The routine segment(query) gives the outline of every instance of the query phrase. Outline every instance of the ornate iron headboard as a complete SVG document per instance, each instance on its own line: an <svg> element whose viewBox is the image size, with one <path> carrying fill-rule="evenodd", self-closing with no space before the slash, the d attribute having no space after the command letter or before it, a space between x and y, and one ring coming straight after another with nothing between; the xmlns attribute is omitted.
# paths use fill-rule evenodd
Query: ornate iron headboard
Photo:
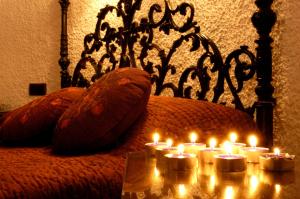
<svg viewBox="0 0 300 199"><path fill-rule="evenodd" d="M162 18L159 22L155 22L154 17L155 13L162 12L162 8L159 4L154 4L149 8L148 18L143 18L138 22L134 20L135 13L141 8L142 0L120 0L117 6L107 6L99 11L95 32L85 36L84 41L84 49L74 71L73 76L69 76L68 67L70 63L68 56L67 15L69 0L60 0L62 11L61 49L60 53L61 57L59 61L61 68L61 87L77 86L82 87L88 87L94 81L99 78L104 74L119 67L138 67L136 61L134 47L138 42L143 47L138 57L142 69L150 73L152 77L152 81L156 86L155 91L155 95L159 95L164 89L171 89L175 97L182 97L191 98L191 93L192 87L185 84L190 76L192 80L198 80L200 89L196 93L198 99L206 100L209 89L214 82L212 102L218 103L221 95L224 91L225 83L227 84L233 99L233 103L237 109L244 111L252 115L256 114L256 120L258 127L266 136L266 145L271 146L273 143L273 109L275 101L273 97L274 88L271 84L272 78L272 50L271 46L272 40L270 33L276 21L276 14L272 11L271 6L274 0L256 0L255 3L259 9L252 15L252 22L257 31L259 38L255 41L257 45L256 51L256 55L249 51L247 46L242 46L225 57L224 62L219 50L214 42L200 32L200 28L194 20L194 9L193 5L183 2L174 9L171 9L167 1L165 0L164 13ZM197 64L185 69L181 75L177 84L173 82L166 82L167 73L176 74L176 67L170 64L171 57L184 41L192 41L191 52L201 49L204 52L199 55ZM174 30L182 35L175 41L168 53L153 42L155 28L167 35ZM242 102L239 95L245 85L243 84L256 76L257 81L257 85L255 89L257 96L257 101L249 107L245 107ZM103 21L108 13L116 10L117 16L121 18L124 26L117 29L111 27L109 23ZM161 63L160 65L155 65L149 61L146 64L145 60L152 49L158 52ZM89 81L80 71L86 68L87 62L94 67L95 73ZM176 13L184 16L188 19L182 26L178 26L172 18ZM93 57L93 53L98 51L103 48L107 52L98 60ZM216 81L212 81L208 72L209 68L211 73L216 73L217 77ZM237 85L234 84L229 70L234 67L234 75ZM117 47L121 48L120 60L117 59L116 52ZM106 59L111 63L110 67L104 67L103 64ZM207 67L207 61L212 65ZM106 33L101 36L101 31ZM244 61L245 56L248 61ZM235 63L233 67L232 62Z"/></svg>

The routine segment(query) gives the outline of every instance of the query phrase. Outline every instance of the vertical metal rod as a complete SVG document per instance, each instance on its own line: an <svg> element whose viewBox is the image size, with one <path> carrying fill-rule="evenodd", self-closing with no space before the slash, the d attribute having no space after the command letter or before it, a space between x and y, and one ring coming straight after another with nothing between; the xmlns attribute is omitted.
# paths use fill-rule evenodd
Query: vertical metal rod
<svg viewBox="0 0 300 199"><path fill-rule="evenodd" d="M272 49L271 45L273 41L270 35L273 26L275 25L277 17L275 12L271 8L274 0L256 0L255 3L259 10L255 12L252 17L252 22L257 31L259 38L255 42L257 43L256 54L256 59L257 81L258 83L255 91L258 97L258 101L256 103L256 116L258 128L263 132L265 136L264 140L266 140L264 144L270 147L273 145L273 108L275 103L275 99L273 97L274 88L271 83L272 79Z"/></svg>
<svg viewBox="0 0 300 199"><path fill-rule="evenodd" d="M68 57L68 41L67 22L67 17L68 7L70 3L69 0L60 0L59 2L61 6L61 38L60 55L59 64L61 68L61 88L63 88L71 86L71 76L69 75L68 68L70 61Z"/></svg>

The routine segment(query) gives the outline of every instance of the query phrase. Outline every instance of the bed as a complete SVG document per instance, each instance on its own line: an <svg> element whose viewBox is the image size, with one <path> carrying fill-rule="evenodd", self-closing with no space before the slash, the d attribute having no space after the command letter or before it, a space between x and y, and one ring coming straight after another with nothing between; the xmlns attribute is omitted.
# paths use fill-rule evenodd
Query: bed
<svg viewBox="0 0 300 199"><path fill-rule="evenodd" d="M222 139L229 130L233 129L241 133L240 139L245 140L248 133L257 132L263 145L272 146L273 138L273 109L275 102L273 96L274 88L271 83L272 79L272 39L270 35L272 28L276 21L276 15L271 8L273 1L255 0L258 10L252 15L252 22L258 33L256 53L251 52L245 45L234 51L227 56L222 56L217 46L211 39L200 32L200 27L194 20L195 8L190 4L185 2L172 9L166 0L164 6L155 4L149 8L148 17L137 22L133 19L135 14L141 7L142 0L122 0L115 6L107 6L100 10L94 33L86 35L84 39L84 49L72 75L69 71L67 19L69 0L60 0L62 11L62 24L60 57L59 62L61 69L61 87L72 90L67 96L59 92L43 98L15 111L15 115L22 113L30 107L35 107L34 117L29 118L38 120L29 130L39 125L40 131L48 131L43 138L36 136L33 143L27 144L6 142L14 139L20 135L13 136L19 130L3 131L7 119L15 116L9 113L1 119L1 139L4 145L0 147L1 155L0 168L0 198L117 198L121 197L122 182L127 152L143 150L144 143L148 141L152 132L157 130L180 141L185 139L186 133L196 129L203 134L199 140L205 142L208 136L214 135ZM51 142L42 143L38 141L52 140L52 132L57 122L63 127L63 120L58 120L73 103L80 103L81 92L91 92L99 81L106 79L121 70L127 71L127 67L136 68L147 73L152 87L153 96L147 97L141 105L145 106L129 125L122 125L122 132L119 127L113 130L120 132L111 146L83 153L66 153L58 154L54 152ZM170 62L172 56L181 45L186 42L190 42L189 51L194 52L200 49L198 59L189 67L180 72ZM258 99L249 106L244 105L240 96L246 82L256 79L255 93ZM168 51L161 48L154 39L157 30L167 37L172 32L177 32L179 36ZM105 22L106 15L113 11L124 21L123 27L116 29ZM232 97L233 108L227 108L221 96L227 91ZM186 20L182 25L177 25L172 18L176 15L184 15ZM151 51L155 51L158 56L159 64L155 64L147 58ZM83 71L88 67L92 67L95 72L88 79ZM44 114L55 109L47 108L49 104L62 107L52 114ZM167 90L175 97L159 96ZM157 21L154 16L162 11L163 17ZM74 92L70 87L89 88ZM96 58L94 54L104 49L104 54ZM22 114L21 120L25 123L29 119ZM168 77L176 74L179 76L176 80ZM35 108L37 104L43 104L44 108ZM141 46L138 52L135 47L136 43ZM11 126L16 127L19 123L12 123ZM92 121L86 125L96 125ZM135 108L131 106L126 113ZM42 122L50 121L47 126ZM5 140L4 135L11 136ZM94 92L92 97L97 97ZM130 96L136 97L136 93Z"/></svg>

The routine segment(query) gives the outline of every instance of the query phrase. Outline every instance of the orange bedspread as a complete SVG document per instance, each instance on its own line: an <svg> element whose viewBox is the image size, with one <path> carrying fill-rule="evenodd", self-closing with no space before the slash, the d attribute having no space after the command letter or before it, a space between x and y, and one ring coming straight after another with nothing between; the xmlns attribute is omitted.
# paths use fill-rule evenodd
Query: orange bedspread
<svg viewBox="0 0 300 199"><path fill-rule="evenodd" d="M119 198L121 195L122 184L125 162L125 158L121 155L108 153L78 156L71 157L57 156L51 153L51 149L46 147L42 148L14 148L0 147L0 198L62 198L96 198L107 199Z"/></svg>

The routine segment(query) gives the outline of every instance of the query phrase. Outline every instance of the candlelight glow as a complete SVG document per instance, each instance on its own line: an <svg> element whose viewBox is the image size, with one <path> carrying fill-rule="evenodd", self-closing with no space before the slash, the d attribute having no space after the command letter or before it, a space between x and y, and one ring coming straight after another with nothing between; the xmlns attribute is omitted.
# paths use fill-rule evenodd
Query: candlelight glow
<svg viewBox="0 0 300 199"><path fill-rule="evenodd" d="M184 145L182 144L180 144L177 146L178 154L183 154L184 152Z"/></svg>
<svg viewBox="0 0 300 199"><path fill-rule="evenodd" d="M178 187L178 193L179 197L183 197L186 196L187 192L186 188L184 184L179 184Z"/></svg>
<svg viewBox="0 0 300 199"><path fill-rule="evenodd" d="M281 189L281 185L277 184L275 184L275 193L278 194L280 193Z"/></svg>
<svg viewBox="0 0 300 199"><path fill-rule="evenodd" d="M224 141L223 147L227 154L232 154L233 150L233 147L231 143L227 141L225 143Z"/></svg>
<svg viewBox="0 0 300 199"><path fill-rule="evenodd" d="M194 132L192 132L192 134L191 132L189 136L191 143L195 143L198 137L196 133Z"/></svg>
<svg viewBox="0 0 300 199"><path fill-rule="evenodd" d="M229 136L231 142L234 143L236 142L237 138L237 134L235 132L231 132Z"/></svg>
<svg viewBox="0 0 300 199"><path fill-rule="evenodd" d="M167 147L172 147L173 143L173 140L171 139L167 139L166 144L167 142Z"/></svg>
<svg viewBox="0 0 300 199"><path fill-rule="evenodd" d="M280 151L279 148L274 148L274 154L276 155L280 155Z"/></svg>
<svg viewBox="0 0 300 199"><path fill-rule="evenodd" d="M160 176L160 172L159 171L155 166L154 171L154 175L155 177L159 177Z"/></svg>
<svg viewBox="0 0 300 199"><path fill-rule="evenodd" d="M259 182L258 177L254 175L255 176L251 176L250 181L250 191L252 194L255 193L259 184Z"/></svg>
<svg viewBox="0 0 300 199"><path fill-rule="evenodd" d="M234 190L232 186L226 186L225 191L224 199L230 199L234 198Z"/></svg>
<svg viewBox="0 0 300 199"><path fill-rule="evenodd" d="M154 133L153 136L153 141L156 145L159 141L160 137L158 133Z"/></svg>
<svg viewBox="0 0 300 199"><path fill-rule="evenodd" d="M257 139L256 136L253 135L249 137L249 143L251 147L256 147L257 143Z"/></svg>
<svg viewBox="0 0 300 199"><path fill-rule="evenodd" d="M211 175L210 178L209 185L209 189L211 192L214 191L216 184L216 179L215 175Z"/></svg>
<svg viewBox="0 0 300 199"><path fill-rule="evenodd" d="M211 149L214 149L217 144L217 140L215 138L211 138L209 142L209 145Z"/></svg>
<svg viewBox="0 0 300 199"><path fill-rule="evenodd" d="M155 166L154 169L152 178L152 182L155 183L160 183L161 181L160 172Z"/></svg>

